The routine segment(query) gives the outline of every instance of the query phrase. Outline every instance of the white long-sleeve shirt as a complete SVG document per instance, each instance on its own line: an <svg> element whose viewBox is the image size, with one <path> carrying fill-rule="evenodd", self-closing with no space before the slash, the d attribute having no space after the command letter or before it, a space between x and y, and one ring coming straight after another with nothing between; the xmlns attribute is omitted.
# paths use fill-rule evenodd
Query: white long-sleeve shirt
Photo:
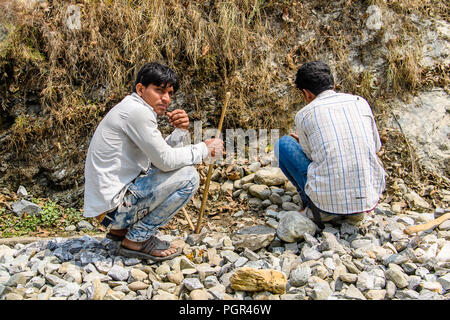
<svg viewBox="0 0 450 320"><path fill-rule="evenodd" d="M318 208L331 213L345 214L368 211L375 207L385 187L385 172L376 154L381 149L381 142L370 106L365 99L350 94L338 93L332 90L326 90L318 95L315 99L296 114L295 121L301 147L312 163L308 167L305 192Z"/></svg>
<svg viewBox="0 0 450 320"><path fill-rule="evenodd" d="M142 172L146 172L152 165L163 171L175 170L184 166L200 163L209 154L204 141L194 145L182 146L182 139L188 130L176 129L164 140L157 126L157 113L138 95L134 93L127 96L119 103L110 110L98 126L91 140L88 150L85 166L84 217L94 217L117 207L121 200L122 191Z"/></svg>

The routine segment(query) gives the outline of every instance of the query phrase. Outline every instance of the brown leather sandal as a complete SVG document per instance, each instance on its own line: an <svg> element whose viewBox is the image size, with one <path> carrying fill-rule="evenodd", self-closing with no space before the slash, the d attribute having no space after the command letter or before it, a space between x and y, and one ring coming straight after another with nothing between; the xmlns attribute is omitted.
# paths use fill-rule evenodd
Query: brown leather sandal
<svg viewBox="0 0 450 320"><path fill-rule="evenodd" d="M116 241L122 241L125 237L126 234L128 230L126 229L118 229L113 231L119 231L123 232L123 235L118 235L111 232L111 229L105 236L105 237L111 240Z"/></svg>
<svg viewBox="0 0 450 320"><path fill-rule="evenodd" d="M176 252L170 255L166 256L156 256L149 254L154 250L165 250L170 248L170 242L158 239L156 236L152 236L146 241L145 241L141 249L142 250L134 250L126 248L121 245L118 250L117 254L127 257L134 258L143 259L147 259L155 261L160 261L169 260L181 254L181 248L177 248Z"/></svg>

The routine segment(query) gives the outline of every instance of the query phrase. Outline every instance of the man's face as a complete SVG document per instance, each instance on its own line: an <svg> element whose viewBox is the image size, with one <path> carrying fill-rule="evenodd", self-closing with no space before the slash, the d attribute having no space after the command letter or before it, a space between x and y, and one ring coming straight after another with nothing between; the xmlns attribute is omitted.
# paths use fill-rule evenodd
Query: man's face
<svg viewBox="0 0 450 320"><path fill-rule="evenodd" d="M163 116L169 107L174 90L171 85L167 85L166 87L162 86L157 86L153 84L150 84L146 87L139 82L136 86L136 91L138 95L142 97L145 102L150 105L153 109L159 116Z"/></svg>

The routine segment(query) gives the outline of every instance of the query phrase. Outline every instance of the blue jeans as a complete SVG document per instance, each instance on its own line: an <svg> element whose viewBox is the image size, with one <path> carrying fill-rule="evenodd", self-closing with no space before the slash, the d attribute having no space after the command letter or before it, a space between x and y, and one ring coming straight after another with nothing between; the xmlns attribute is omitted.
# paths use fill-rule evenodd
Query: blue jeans
<svg viewBox="0 0 450 320"><path fill-rule="evenodd" d="M168 223L178 210L182 208L196 192L199 186L199 176L196 170L193 166L186 166L174 171L164 172L153 166L146 173L137 177L129 187L122 202L115 211L113 220L111 223L111 229L129 229L125 237L131 241L140 242L147 240L156 233L158 229Z"/></svg>
<svg viewBox="0 0 450 320"><path fill-rule="evenodd" d="M276 142L274 149L275 155L277 157L280 169L296 188L302 200L304 207L309 206L310 200L304 191L307 179L307 172L309 164L312 162L303 151L299 143L291 136L284 136Z"/></svg>

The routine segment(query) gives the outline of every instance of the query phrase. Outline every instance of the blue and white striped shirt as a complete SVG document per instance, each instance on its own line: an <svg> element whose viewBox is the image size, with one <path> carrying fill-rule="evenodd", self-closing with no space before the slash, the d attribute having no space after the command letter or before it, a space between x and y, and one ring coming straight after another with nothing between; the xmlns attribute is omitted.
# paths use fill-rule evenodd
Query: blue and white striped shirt
<svg viewBox="0 0 450 320"><path fill-rule="evenodd" d="M308 166L307 181L304 191L317 207L327 212L341 214L347 214L368 211L375 207L385 187L385 172L376 153L381 149L381 142L371 108L365 99L350 94L338 93L332 90L326 90L318 95L315 99L296 114L295 121L301 147L312 163Z"/></svg>

